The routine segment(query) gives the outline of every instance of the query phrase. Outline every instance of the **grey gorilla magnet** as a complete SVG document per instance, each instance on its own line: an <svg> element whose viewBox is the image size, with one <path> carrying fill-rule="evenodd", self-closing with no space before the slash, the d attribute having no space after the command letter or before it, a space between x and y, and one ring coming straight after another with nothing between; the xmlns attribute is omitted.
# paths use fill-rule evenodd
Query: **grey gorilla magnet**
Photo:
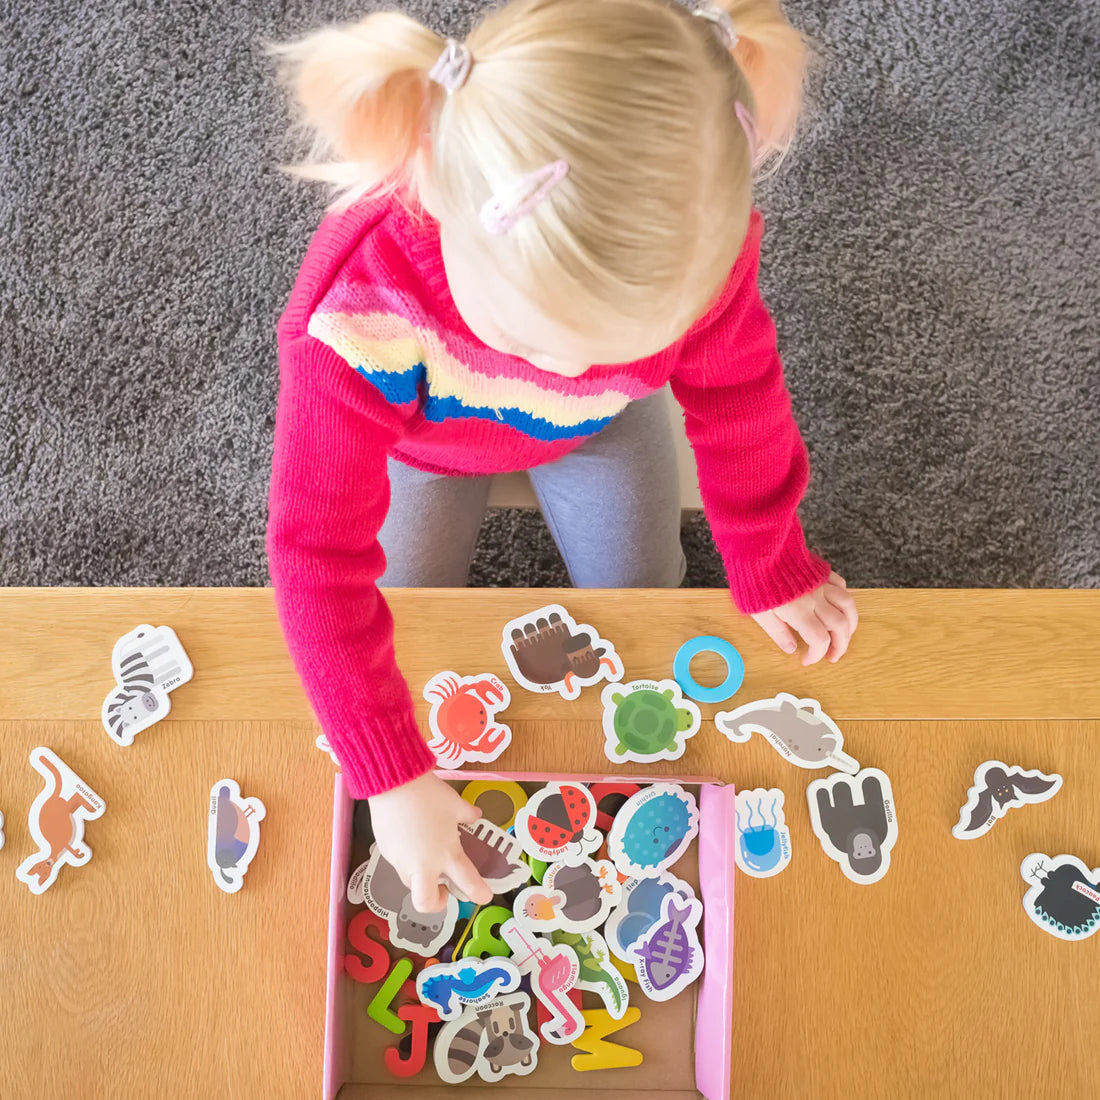
<svg viewBox="0 0 1100 1100"><path fill-rule="evenodd" d="M807 794L812 825L825 853L839 864L846 877L857 884L869 884L879 881L886 873L890 864L890 853L897 839L897 826L890 780L879 768L864 768L854 775L836 773L808 784Z"/></svg>

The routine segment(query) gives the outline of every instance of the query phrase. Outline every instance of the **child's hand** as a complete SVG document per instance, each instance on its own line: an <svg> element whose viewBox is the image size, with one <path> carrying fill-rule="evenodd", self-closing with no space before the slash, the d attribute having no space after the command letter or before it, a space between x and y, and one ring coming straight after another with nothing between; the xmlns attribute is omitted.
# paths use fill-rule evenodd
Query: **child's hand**
<svg viewBox="0 0 1100 1100"><path fill-rule="evenodd" d="M372 827L382 855L394 866L404 884L410 888L412 905L422 913L438 913L446 907L447 891L439 882L443 873L475 903L484 904L492 899L492 892L460 846L458 823L472 823L481 816L481 811L466 801L448 784L429 772L405 784L369 798Z"/></svg>
<svg viewBox="0 0 1100 1100"><path fill-rule="evenodd" d="M858 617L853 597L848 593L844 579L832 571L826 583L814 591L769 611L755 614L751 616L784 652L794 653L798 646L792 628L800 635L807 644L807 650L802 659L803 666L815 663L828 653L830 662L835 662L843 655L858 624Z"/></svg>

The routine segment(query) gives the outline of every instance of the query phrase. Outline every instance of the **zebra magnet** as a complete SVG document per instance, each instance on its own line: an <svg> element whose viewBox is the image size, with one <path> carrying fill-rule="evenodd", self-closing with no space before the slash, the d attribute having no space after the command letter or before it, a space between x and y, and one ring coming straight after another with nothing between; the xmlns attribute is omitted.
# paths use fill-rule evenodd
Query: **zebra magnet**
<svg viewBox="0 0 1100 1100"><path fill-rule="evenodd" d="M169 692L192 679L195 671L174 630L166 626L154 627L144 623L126 634L115 643L112 653L112 666L117 686L106 696L101 709L101 718L105 730L116 743L123 746L132 745L135 735L167 716L170 710Z"/></svg>
<svg viewBox="0 0 1100 1100"><path fill-rule="evenodd" d="M260 837L260 822L267 812L262 801L256 797L243 798L238 784L234 779L225 778L216 782L210 790L208 824L208 864L216 885L226 893L235 893L241 889L244 877L257 851Z"/></svg>
<svg viewBox="0 0 1100 1100"><path fill-rule="evenodd" d="M776 875L786 868L790 861L792 852L789 828L786 824L783 806L785 793L778 789L754 789L737 791L735 816L737 835L735 862L740 870L753 877L764 878Z"/></svg>
<svg viewBox="0 0 1100 1100"><path fill-rule="evenodd" d="M536 1069L539 1037L529 1026L528 1018L531 1001L527 993L515 992L464 1011L458 1018L446 1022L436 1036L433 1052L435 1068L441 1080L450 1084L462 1083L477 1074L487 1083L497 1082L507 1075L526 1076Z"/></svg>

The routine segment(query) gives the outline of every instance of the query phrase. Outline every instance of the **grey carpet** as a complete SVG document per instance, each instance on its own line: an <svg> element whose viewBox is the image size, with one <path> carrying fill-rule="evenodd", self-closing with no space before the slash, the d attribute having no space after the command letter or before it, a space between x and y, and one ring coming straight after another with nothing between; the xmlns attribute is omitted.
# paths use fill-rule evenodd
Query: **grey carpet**
<svg viewBox="0 0 1100 1100"><path fill-rule="evenodd" d="M814 459L815 479L803 513L810 541L858 586L1100 586L1100 379L1100 139L1100 7L1092 0L794 0L788 12L822 47L805 135L783 171L759 195L769 220L762 284L777 321L794 402ZM21 4L0 2L0 584L264 585L264 522L277 380L273 329L322 206L320 193L277 174L274 165L294 156L284 137L286 113L257 42L370 10L370 3L213 0L150 4L121 0ZM544 527L534 514L501 513L485 526L475 571L477 584L559 583L565 574ZM721 571L702 520L686 524L691 585L721 584ZM403 6L444 30L462 32L481 5L411 0Z"/></svg>

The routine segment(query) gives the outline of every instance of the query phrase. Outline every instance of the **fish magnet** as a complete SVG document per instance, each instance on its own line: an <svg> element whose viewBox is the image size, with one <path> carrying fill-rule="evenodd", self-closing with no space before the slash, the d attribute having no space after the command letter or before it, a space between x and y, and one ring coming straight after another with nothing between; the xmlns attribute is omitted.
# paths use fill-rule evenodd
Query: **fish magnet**
<svg viewBox="0 0 1100 1100"><path fill-rule="evenodd" d="M621 1020L626 1013L629 1003L629 994L625 979L611 961L607 945L602 935L597 931L573 932L555 929L550 936L552 944L570 946L577 955L579 970L576 986L581 989L596 993L603 1000L606 1011L615 1020Z"/></svg>
<svg viewBox="0 0 1100 1100"><path fill-rule="evenodd" d="M674 864L684 853L698 832L699 814L695 798L676 784L656 783L630 797L616 815L608 839L608 852L620 872L630 877L654 877Z"/></svg>
<svg viewBox="0 0 1100 1100"><path fill-rule="evenodd" d="M703 970L704 958L697 931L702 914L702 903L697 899L682 900L674 893L663 898L660 921L644 935L635 948L637 974L641 988L653 1001L668 1001L697 979Z"/></svg>
<svg viewBox="0 0 1100 1100"><path fill-rule="evenodd" d="M784 796L782 790L757 788L737 791L735 817L737 834L735 861L738 868L752 877L766 878L778 874L789 864L792 854L790 832L786 824L783 806Z"/></svg>
<svg viewBox="0 0 1100 1100"><path fill-rule="evenodd" d="M167 626L154 627L143 623L115 642L112 654L112 667L117 684L104 700L101 710L102 723L109 736L121 746L131 746L136 734L164 718L170 711L169 692L193 678L193 667L175 632Z"/></svg>
<svg viewBox="0 0 1100 1100"><path fill-rule="evenodd" d="M536 1068L539 1038L530 1028L528 1021L530 999L525 993L515 992L468 1009L457 1018L446 1022L437 1035L433 1049L435 1066L441 1081L454 1084L464 1082L476 1073L486 1082L495 1082L507 1075L527 1076Z"/></svg>
<svg viewBox="0 0 1100 1100"><path fill-rule="evenodd" d="M445 910L437 913L422 913L413 907L410 890L402 883L396 870L381 854L376 843L371 846L369 859L361 880L364 901L370 909L388 921L390 944L425 957L436 954L450 938L457 922L459 902L452 894L448 893Z"/></svg>
<svg viewBox="0 0 1100 1100"><path fill-rule="evenodd" d="M608 860L595 861L586 858L578 864L554 863L547 869L541 884L521 890L514 901L514 914L517 921L534 930L551 931L555 929L579 933L593 930L600 926L621 898L621 888L615 866Z"/></svg>
<svg viewBox="0 0 1100 1100"><path fill-rule="evenodd" d="M696 896L691 885L666 870L654 877L629 879L622 885L622 899L607 920L603 935L614 957L632 966L636 963L634 947L660 919L664 896L675 893L683 901Z"/></svg>
<svg viewBox="0 0 1100 1100"><path fill-rule="evenodd" d="M431 705L429 724L433 736L427 746L436 756L440 766L446 768L460 767L467 762L491 762L496 760L510 744L512 735L509 726L496 722L496 714L508 707L511 698L508 690L498 678L488 673L475 676L462 676L450 671L443 671L434 676L424 688L424 697Z"/></svg>
<svg viewBox="0 0 1100 1100"><path fill-rule="evenodd" d="M243 798L236 780L226 778L216 782L210 790L208 822L208 865L219 888L228 893L235 893L241 889L244 877L253 859L259 844L260 832L259 822L264 818L266 811L263 802L257 797Z"/></svg>
<svg viewBox="0 0 1100 1100"><path fill-rule="evenodd" d="M584 785L551 782L530 797L526 804L516 813L514 822L515 834L527 854L546 863L561 861L576 863L597 850L603 842L603 836L595 826L596 812L595 800Z"/></svg>
<svg viewBox="0 0 1100 1100"><path fill-rule="evenodd" d="M613 762L632 761L642 763L679 759L684 753L687 740L699 732L701 715L698 707L684 697L676 681L667 679L659 681L640 680L625 684L616 683L607 685L602 692L605 755Z"/></svg>
<svg viewBox="0 0 1100 1100"><path fill-rule="evenodd" d="M515 918L501 924L500 935L512 952L512 960L521 972L530 976L532 992L551 1016L539 1029L542 1038L553 1044L564 1045L573 1041L583 1031L584 1021L579 1008L573 1004L568 995L576 986L579 975L579 963L575 950L564 944L556 945L524 928Z"/></svg>
<svg viewBox="0 0 1100 1100"><path fill-rule="evenodd" d="M557 691L566 700L577 699L582 688L604 680L621 680L623 673L623 665L612 644L599 636L594 628L586 624L578 624L561 605L548 605L507 623L503 629L502 650L506 663L516 682L528 690L541 693Z"/></svg>
<svg viewBox="0 0 1100 1100"><path fill-rule="evenodd" d="M866 768L851 776L838 772L810 783L807 790L811 823L826 855L838 863L846 877L857 884L872 884L885 876L890 864L890 853L897 840L897 825L890 780L878 768Z"/></svg>
<svg viewBox="0 0 1100 1100"><path fill-rule="evenodd" d="M1048 775L1036 770L1025 770L994 759L980 764L974 773L974 781L968 792L967 800L961 809L959 821L952 830L952 835L962 840L979 838L984 835L1012 808L1044 801L1052 797L1062 786L1062 776L1057 774Z"/></svg>
<svg viewBox="0 0 1100 1100"><path fill-rule="evenodd" d="M523 885L531 879L530 865L522 858L523 850L517 836L507 833L487 819L482 818L471 824L459 824L459 832L461 847L494 894L506 893ZM444 875L444 883L461 901L465 895Z"/></svg>
<svg viewBox="0 0 1100 1100"><path fill-rule="evenodd" d="M812 770L830 767L853 774L859 770L859 763L843 751L843 735L835 722L823 712L817 700L797 698L787 693L780 693L773 698L748 703L734 710L716 713L714 721L718 730L733 742L747 742L753 733L762 734L773 748L785 759L799 767Z"/></svg>
<svg viewBox="0 0 1100 1100"><path fill-rule="evenodd" d="M105 810L105 802L48 747L40 746L30 750L29 762L45 781L45 786L32 802L28 815L28 829L39 850L24 861L16 871L16 876L35 894L42 894L55 882L62 865L82 866L90 860L93 851L83 842L85 821L99 818Z"/></svg>
<svg viewBox="0 0 1100 1100"><path fill-rule="evenodd" d="M1045 931L1058 938L1069 941L1083 940L1093 935L1100 927L1100 868L1089 869L1079 858L1066 854L1051 857L1041 853L1030 853L1021 863L1020 873L1029 887L1023 899L1024 910L1032 921Z"/></svg>
<svg viewBox="0 0 1100 1100"><path fill-rule="evenodd" d="M417 995L423 1004L435 1007L442 1021L458 1018L468 1007L476 1007L517 989L520 982L520 971L507 959L491 958L486 960L468 959L432 965L421 970L416 980Z"/></svg>

